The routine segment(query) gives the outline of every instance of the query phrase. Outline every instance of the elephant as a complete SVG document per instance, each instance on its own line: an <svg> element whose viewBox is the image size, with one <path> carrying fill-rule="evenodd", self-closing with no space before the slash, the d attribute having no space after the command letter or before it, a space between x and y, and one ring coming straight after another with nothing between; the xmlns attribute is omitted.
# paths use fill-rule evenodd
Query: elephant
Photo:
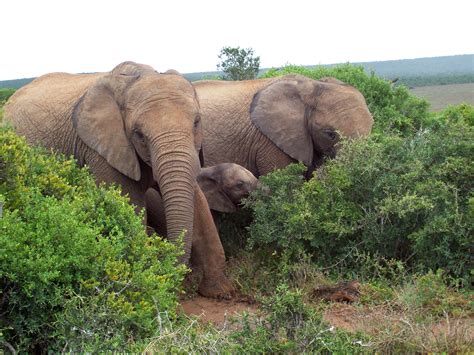
<svg viewBox="0 0 474 355"><path fill-rule="evenodd" d="M334 157L340 145L341 136L355 138L369 135L373 124L373 119L362 94L353 87L333 78L315 80L296 74L290 74L278 78L237 81L197 81L193 83L200 101L203 126L205 157L204 166L211 166L225 162L232 162L243 166L257 177L296 162L303 162L307 167L307 177L310 177L315 168L321 165L327 156Z"/></svg>
<svg viewBox="0 0 474 355"><path fill-rule="evenodd" d="M201 294L211 297L226 297L233 293L233 286L224 273L225 255L206 200L196 181L200 166L198 155L202 141L202 131L198 98L191 84L175 72L160 74L150 66L131 62L123 62L107 73L83 74L51 73L41 76L15 93L5 106L4 119L31 144L41 145L75 158L81 166L87 165L97 181L119 184L138 210L145 207L145 191L152 186L159 192L163 201L163 211L168 225L167 238L174 243L185 230L184 243L184 254L180 261L188 264L192 253L204 252L206 257L195 257L203 262L202 268L204 272Z"/></svg>
<svg viewBox="0 0 474 355"><path fill-rule="evenodd" d="M197 181L208 202L210 209L218 212L231 213L236 211L243 198L248 197L250 193L261 186L257 178L251 172L239 165L231 163L223 163L212 167L202 168L197 177ZM161 198L158 192L154 188L149 188L146 193L147 218L150 226L161 235L166 235L166 220L163 211Z"/></svg>
<svg viewBox="0 0 474 355"><path fill-rule="evenodd" d="M215 211L229 213L235 212L244 198L248 197L250 193L261 186L257 178L248 170L238 164L230 163L222 163L217 165L201 169L197 177L197 181L208 202L210 209Z"/></svg>

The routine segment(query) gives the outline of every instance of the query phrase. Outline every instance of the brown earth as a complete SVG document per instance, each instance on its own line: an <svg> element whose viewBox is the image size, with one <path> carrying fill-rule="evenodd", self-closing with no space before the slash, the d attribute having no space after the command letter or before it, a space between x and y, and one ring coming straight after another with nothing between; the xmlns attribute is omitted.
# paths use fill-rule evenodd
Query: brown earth
<svg viewBox="0 0 474 355"><path fill-rule="evenodd" d="M191 299L181 301L182 311L187 315L199 316L201 321L205 323L211 322L216 325L222 325L229 316L233 316L237 314L242 314L243 312L254 313L258 310L257 305L251 300L247 298L237 297L230 300L221 300L206 298L201 296L197 296Z"/></svg>
<svg viewBox="0 0 474 355"><path fill-rule="evenodd" d="M341 304L333 303L331 307L324 312L323 317L329 323L337 328L352 332L358 331L374 335L383 330L389 328L393 329L407 327L412 328L418 325L411 323L408 316L399 311L392 311L382 306L356 306L345 304ZM459 317L444 319L436 323L430 323L430 332L437 336L443 334L448 334L458 329L462 328L468 332L471 339L474 339L474 317Z"/></svg>
<svg viewBox="0 0 474 355"><path fill-rule="evenodd" d="M360 332L376 336L388 331L401 335L423 337L425 341L435 341L439 338L462 337L468 341L474 339L474 317L460 318L452 318L429 324L428 327L413 323L399 310L391 310L383 306L365 306L334 302L323 312L323 319L333 326L351 332ZM217 326L224 326L228 317L245 312L252 313L258 313L258 306L254 301L243 297L230 300L217 300L197 296L191 299L181 301L182 311L188 315L199 316L201 321L206 323L210 322Z"/></svg>

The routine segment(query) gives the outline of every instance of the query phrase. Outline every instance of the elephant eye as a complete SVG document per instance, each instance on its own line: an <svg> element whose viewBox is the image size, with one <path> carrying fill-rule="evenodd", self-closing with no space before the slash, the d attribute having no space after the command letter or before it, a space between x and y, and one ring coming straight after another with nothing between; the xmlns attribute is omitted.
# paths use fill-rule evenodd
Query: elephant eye
<svg viewBox="0 0 474 355"><path fill-rule="evenodd" d="M144 140L144 136L141 131L137 130L133 130L133 132L136 136L138 139L143 140Z"/></svg>
<svg viewBox="0 0 474 355"><path fill-rule="evenodd" d="M194 123L194 128L198 128L201 121L201 118L198 114L195 118Z"/></svg>
<svg viewBox="0 0 474 355"><path fill-rule="evenodd" d="M331 130L325 130L324 132L327 137L331 140L334 141L338 137L337 133Z"/></svg>

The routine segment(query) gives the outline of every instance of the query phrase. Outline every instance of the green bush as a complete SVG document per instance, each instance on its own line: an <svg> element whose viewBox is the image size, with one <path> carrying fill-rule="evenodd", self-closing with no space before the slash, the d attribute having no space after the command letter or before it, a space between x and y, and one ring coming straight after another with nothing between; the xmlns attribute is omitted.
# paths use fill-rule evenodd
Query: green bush
<svg viewBox="0 0 474 355"><path fill-rule="evenodd" d="M0 88L0 106L4 106L3 105L9 98L11 96L15 93L16 89L14 89Z"/></svg>
<svg viewBox="0 0 474 355"><path fill-rule="evenodd" d="M373 72L369 75L365 72L363 67L349 64L346 64L333 67L321 67L309 68L298 66L289 65L279 69L272 69L266 72L263 77L274 77L294 73L303 75L316 80L325 77L334 77L357 88L364 96L370 111L374 118L374 123L373 132L379 133L388 132L395 132L405 136L410 135L417 131L419 128L428 126L432 124L431 118L428 111L429 105L427 101L416 97L410 94L407 88L403 86L393 86L390 82L377 77Z"/></svg>
<svg viewBox="0 0 474 355"><path fill-rule="evenodd" d="M470 275L472 263L472 236L474 207L473 186L474 167L471 160L474 155L474 130L472 126L456 122L444 124L430 130L420 130L413 137L404 138L397 135L374 135L365 140L346 142L334 160L327 161L323 167L316 171L313 178L305 182L301 176L305 168L301 165L292 165L261 178L262 182L270 188L271 194L257 191L247 203L252 210L254 220L249 228L250 232L249 246L265 246L278 252L286 259L298 260L301 253L310 254L315 262L324 267L330 267L335 264L354 270L358 268L358 256L365 252L379 258L403 260L411 270L445 269L452 276L462 278L466 283Z"/></svg>
<svg viewBox="0 0 474 355"><path fill-rule="evenodd" d="M2 314L0 321L0 335L18 351L90 351L125 350L132 342L154 335L158 325L158 312L166 312L173 318L177 302L177 293L185 272L185 266L176 266L177 248L156 236L147 237L139 215L134 214L134 208L116 187L97 186L87 170L76 168L74 161L58 156L48 155L38 148L31 148L10 130L2 126L0 130L0 196L3 202L3 216L0 220L0 295Z"/></svg>
<svg viewBox="0 0 474 355"><path fill-rule="evenodd" d="M474 312L472 301L473 300L472 293L470 296L457 292L447 286L448 281L444 278L442 270L439 270L435 273L431 271L423 275L418 275L398 293L398 301L401 306L413 314L420 313L425 317L444 317L447 315L453 315L457 316L468 315L464 312Z"/></svg>
<svg viewBox="0 0 474 355"><path fill-rule="evenodd" d="M460 123L465 124L469 126L474 126L474 107L470 105L466 104L461 104L457 106L448 106L442 111L433 115L435 118L435 123L438 125L444 125L452 123Z"/></svg>

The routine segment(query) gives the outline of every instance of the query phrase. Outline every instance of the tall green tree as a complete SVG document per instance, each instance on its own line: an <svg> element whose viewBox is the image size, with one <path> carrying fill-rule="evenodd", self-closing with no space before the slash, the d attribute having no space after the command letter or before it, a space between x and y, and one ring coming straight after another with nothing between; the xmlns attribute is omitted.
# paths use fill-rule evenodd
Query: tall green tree
<svg viewBox="0 0 474 355"><path fill-rule="evenodd" d="M224 72L223 78L226 80L243 80L256 78L259 70L260 62L260 56L254 56L254 50L251 48L229 47L223 47L218 57L220 61L217 65L217 69Z"/></svg>

